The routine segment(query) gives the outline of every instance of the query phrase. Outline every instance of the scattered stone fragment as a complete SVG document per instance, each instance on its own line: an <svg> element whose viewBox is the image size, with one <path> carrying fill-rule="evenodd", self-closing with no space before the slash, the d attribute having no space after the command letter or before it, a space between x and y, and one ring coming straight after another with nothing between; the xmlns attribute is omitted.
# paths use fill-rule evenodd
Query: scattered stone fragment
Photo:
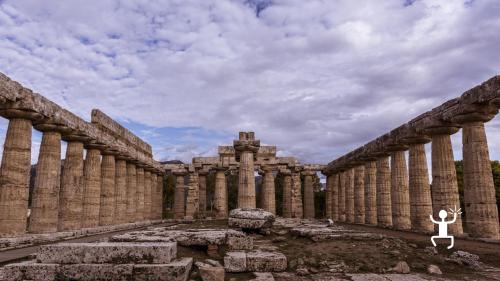
<svg viewBox="0 0 500 281"><path fill-rule="evenodd" d="M254 274L256 278L249 280L252 281L273 281L275 280L272 274L273 273L265 272L256 272L252 273Z"/></svg>
<svg viewBox="0 0 500 281"><path fill-rule="evenodd" d="M228 222L228 227L235 227L245 229L252 229L256 230L270 228L272 227L275 220L275 216L271 213L263 210L264 209L242 209L234 209L230 211Z"/></svg>
<svg viewBox="0 0 500 281"><path fill-rule="evenodd" d="M460 250L451 254L449 260L453 261L459 264L462 264L467 265L472 267L476 267L478 268L482 266L482 264L479 260L479 256L465 251L460 251Z"/></svg>
<svg viewBox="0 0 500 281"><path fill-rule="evenodd" d="M432 264L427 267L427 271L429 274L433 274L440 275L442 274L442 272L438 266Z"/></svg>
<svg viewBox="0 0 500 281"><path fill-rule="evenodd" d="M224 258L224 267L227 272L245 272L247 267L246 260L246 253L244 252L228 252Z"/></svg>
<svg viewBox="0 0 500 281"><path fill-rule="evenodd" d="M203 281L224 281L225 275L225 271L223 267L221 266L212 266L214 265L208 263L196 262L195 264Z"/></svg>
<svg viewBox="0 0 500 281"><path fill-rule="evenodd" d="M410 268L406 262L404 261L399 261L396 265L396 266L392 268L392 272L406 274L410 273Z"/></svg>

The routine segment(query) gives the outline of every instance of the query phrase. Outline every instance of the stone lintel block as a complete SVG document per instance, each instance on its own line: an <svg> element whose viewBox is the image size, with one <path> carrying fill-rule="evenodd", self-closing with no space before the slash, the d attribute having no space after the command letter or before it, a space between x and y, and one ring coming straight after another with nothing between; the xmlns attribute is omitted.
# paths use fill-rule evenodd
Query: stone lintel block
<svg viewBox="0 0 500 281"><path fill-rule="evenodd" d="M285 271L287 267L287 259L285 255L281 253L277 252L252 251L246 253L246 265L248 271L259 272L278 272Z"/></svg>
<svg viewBox="0 0 500 281"><path fill-rule="evenodd" d="M132 243L124 242L118 243L102 242L100 243L63 243L41 246L40 250L37 255L37 261L44 263L73 264L85 263L86 264L96 264L113 263L117 264L138 263L148 263L153 264L168 263L176 257L177 251L177 246L176 242L151 243Z"/></svg>
<svg viewBox="0 0 500 281"><path fill-rule="evenodd" d="M234 273L247 271L247 266L246 261L247 261L245 252L227 252L224 258L224 267L227 273L228 272L234 272Z"/></svg>

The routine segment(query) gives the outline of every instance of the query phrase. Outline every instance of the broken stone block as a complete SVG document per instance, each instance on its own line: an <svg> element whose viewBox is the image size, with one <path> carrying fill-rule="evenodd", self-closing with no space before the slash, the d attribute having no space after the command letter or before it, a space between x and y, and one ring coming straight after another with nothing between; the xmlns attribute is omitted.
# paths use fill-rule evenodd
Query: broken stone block
<svg viewBox="0 0 500 281"><path fill-rule="evenodd" d="M254 274L256 278L249 280L252 281L273 281L275 280L272 274L273 273L265 272L256 272L252 273Z"/></svg>
<svg viewBox="0 0 500 281"><path fill-rule="evenodd" d="M133 276L133 264L66 264L58 266L57 271L57 277L61 280L77 280L81 281L86 280L117 280L121 281L130 280Z"/></svg>
<svg viewBox="0 0 500 281"><path fill-rule="evenodd" d="M261 209L232 209L229 215L228 224L229 227L236 227L246 229L252 229L271 228L274 222L275 217L272 213L265 211Z"/></svg>
<svg viewBox="0 0 500 281"><path fill-rule="evenodd" d="M224 258L224 267L227 272L245 272L247 268L246 259L246 253L244 252L227 252L225 257Z"/></svg>
<svg viewBox="0 0 500 281"><path fill-rule="evenodd" d="M159 264L155 265L147 264L134 265L133 278L132 280L139 281L157 280L160 281L184 281L188 280L189 274L191 270L193 263L193 258L182 258L167 264Z"/></svg>
<svg viewBox="0 0 500 281"><path fill-rule="evenodd" d="M246 262L248 271L263 272L280 272L286 270L287 266L287 259L285 255L281 253L275 252L254 251L246 253L247 258Z"/></svg>
<svg viewBox="0 0 500 281"><path fill-rule="evenodd" d="M224 281L225 275L225 269L220 264L216 265L215 266L210 263L196 262L195 264L197 267L200 275L203 281Z"/></svg>
<svg viewBox="0 0 500 281"><path fill-rule="evenodd" d="M37 256L37 260L42 263L73 264L85 263L89 264L112 263L116 264L139 263L149 263L153 264L168 263L177 256L177 247L176 242L152 243L125 243L127 242L118 243L100 242L102 243L63 243L41 246Z"/></svg>
<svg viewBox="0 0 500 281"><path fill-rule="evenodd" d="M21 263L9 264L0 269L0 281L27 280L54 280L56 275L56 270L58 265L54 264L38 264L33 261L26 261Z"/></svg>
<svg viewBox="0 0 500 281"><path fill-rule="evenodd" d="M229 250L252 250L253 248L253 238L249 236L245 235L242 236L228 235L227 240L226 242Z"/></svg>

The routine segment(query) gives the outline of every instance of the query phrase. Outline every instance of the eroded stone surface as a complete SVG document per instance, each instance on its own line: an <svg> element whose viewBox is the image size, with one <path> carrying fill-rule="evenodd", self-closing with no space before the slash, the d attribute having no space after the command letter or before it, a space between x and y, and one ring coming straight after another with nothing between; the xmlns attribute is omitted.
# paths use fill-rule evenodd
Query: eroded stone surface
<svg viewBox="0 0 500 281"><path fill-rule="evenodd" d="M245 272L247 267L246 262L246 253L244 252L228 252L224 258L224 267L227 272Z"/></svg>
<svg viewBox="0 0 500 281"><path fill-rule="evenodd" d="M230 212L228 222L228 227L236 227L246 229L252 229L271 228L274 222L275 216L271 213L265 211L261 209L235 209Z"/></svg>

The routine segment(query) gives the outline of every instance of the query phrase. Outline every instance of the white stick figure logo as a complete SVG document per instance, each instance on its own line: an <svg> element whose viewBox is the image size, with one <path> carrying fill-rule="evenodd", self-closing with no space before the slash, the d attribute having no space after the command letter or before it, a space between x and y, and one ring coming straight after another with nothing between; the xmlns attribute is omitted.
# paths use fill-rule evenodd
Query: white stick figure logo
<svg viewBox="0 0 500 281"><path fill-rule="evenodd" d="M434 240L436 238L440 238L451 239L451 245L447 247L447 249L451 249L454 245L454 238L452 235L448 235L448 224L452 224L456 222L457 216L457 215L461 214L461 210L460 207L457 211L456 205L454 210L450 208L450 212L448 212L448 213L453 214L453 219L450 221L445 221L446 218L448 214L446 210L440 210L439 215L441 219L441 221L435 221L431 213L430 217L431 221L436 224L438 224L438 226L439 232L437 236L432 236L431 239L432 244L436 247L436 244Z"/></svg>

